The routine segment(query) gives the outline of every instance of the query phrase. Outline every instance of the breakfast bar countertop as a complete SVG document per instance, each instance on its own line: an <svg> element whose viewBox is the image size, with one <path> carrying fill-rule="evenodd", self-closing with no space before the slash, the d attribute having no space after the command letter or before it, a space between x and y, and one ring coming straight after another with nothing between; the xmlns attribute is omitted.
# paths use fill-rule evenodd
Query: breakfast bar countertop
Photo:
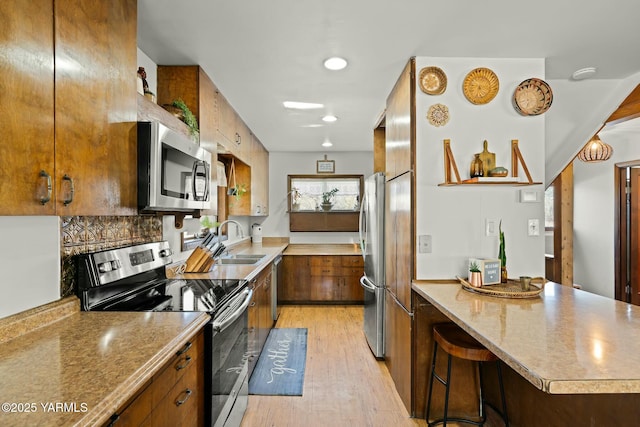
<svg viewBox="0 0 640 427"><path fill-rule="evenodd" d="M46 425L51 426L79 426L104 424L124 404L195 334L210 320L208 314L197 312L80 312L78 298L71 297L5 319L0 322L0 376L2 385L0 389L0 426Z"/></svg>
<svg viewBox="0 0 640 427"><path fill-rule="evenodd" d="M457 281L425 281L417 280L412 283L412 289L484 345L523 377L540 390L552 394L627 393L640 393L640 316L640 307L547 281L543 292L537 298L523 299L500 298L470 292L463 289Z"/></svg>

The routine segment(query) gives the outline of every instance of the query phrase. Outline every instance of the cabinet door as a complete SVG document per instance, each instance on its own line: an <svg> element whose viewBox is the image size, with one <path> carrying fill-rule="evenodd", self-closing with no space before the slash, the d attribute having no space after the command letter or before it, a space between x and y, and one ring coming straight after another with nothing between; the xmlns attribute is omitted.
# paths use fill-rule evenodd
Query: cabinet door
<svg viewBox="0 0 640 427"><path fill-rule="evenodd" d="M395 229L396 251L396 266L395 270L396 278L396 290L395 294L400 303L409 310L411 310L411 283L413 275L413 252L414 244L412 208L412 195L411 197L413 173L406 173L393 180L395 200Z"/></svg>
<svg viewBox="0 0 640 427"><path fill-rule="evenodd" d="M411 350L412 346L411 335L411 317L389 292L385 292L385 326L387 333L385 347L385 361L400 397L409 413L411 413L411 377L412 367Z"/></svg>
<svg viewBox="0 0 640 427"><path fill-rule="evenodd" d="M53 2L49 0L38 0L26 2L21 0L3 0L0 4L0 43L4 52L0 65L0 127L3 136L0 145L0 215L55 215L55 187L52 182L51 201L42 204L40 199L48 197L46 176L40 177L41 170L54 180L54 99Z"/></svg>
<svg viewBox="0 0 640 427"><path fill-rule="evenodd" d="M238 140L237 141L237 157L241 159L244 162L250 164L251 160L252 139L252 135L250 130L236 111L236 131Z"/></svg>
<svg viewBox="0 0 640 427"><path fill-rule="evenodd" d="M268 216L269 176L269 154L260 141L252 133L251 175L251 184L252 204L251 210L253 216Z"/></svg>
<svg viewBox="0 0 640 427"><path fill-rule="evenodd" d="M311 300L319 302L324 301L338 301L341 297L341 289L343 281L343 278L338 276L312 276L310 281L311 293Z"/></svg>
<svg viewBox="0 0 640 427"><path fill-rule="evenodd" d="M311 273L310 268L310 256L283 255L283 277L278 284L278 302L280 303L309 301L311 297L310 288Z"/></svg>
<svg viewBox="0 0 640 427"><path fill-rule="evenodd" d="M407 171L413 168L412 143L415 133L413 129L415 125L415 102L413 96L415 89L414 75L415 71L415 60L413 57L407 64L387 100L385 137L386 141L385 147L386 179L391 179Z"/></svg>
<svg viewBox="0 0 640 427"><path fill-rule="evenodd" d="M385 201L386 207L385 212L387 220L385 222L385 270L386 286L406 309L411 309L411 283L413 272L413 261L412 206L411 197L413 173L406 173L386 183L386 194Z"/></svg>
<svg viewBox="0 0 640 427"><path fill-rule="evenodd" d="M253 299L248 308L248 336L249 374L252 372L258 359L260 353L259 340L259 298L260 290L256 288L257 280L251 284L254 286L254 292Z"/></svg>
<svg viewBox="0 0 640 427"><path fill-rule="evenodd" d="M269 272L263 279L260 313L260 341L262 346L263 346L273 325L273 322L271 310L271 276L270 269L268 266Z"/></svg>
<svg viewBox="0 0 640 427"><path fill-rule="evenodd" d="M137 98L135 73L137 60L136 40L137 10L136 0L117 0L106 2L96 2L92 0L55 1L55 145L57 205L56 210L59 215L137 215L137 157L136 138Z"/></svg>
<svg viewBox="0 0 640 427"><path fill-rule="evenodd" d="M238 144L239 136L236 130L236 113L235 111L221 92L217 90L216 98L217 121L218 125L217 142L220 144L230 153L237 156L238 152Z"/></svg>

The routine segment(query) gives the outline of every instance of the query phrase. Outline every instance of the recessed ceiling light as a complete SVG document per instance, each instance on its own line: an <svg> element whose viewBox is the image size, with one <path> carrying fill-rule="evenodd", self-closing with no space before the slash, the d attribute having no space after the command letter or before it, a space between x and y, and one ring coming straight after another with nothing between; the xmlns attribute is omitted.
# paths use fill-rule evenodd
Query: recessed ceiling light
<svg viewBox="0 0 640 427"><path fill-rule="evenodd" d="M329 141L326 141L322 143L322 146L325 147L330 147L334 145Z"/></svg>
<svg viewBox="0 0 640 427"><path fill-rule="evenodd" d="M330 70L339 70L343 69L347 66L347 62L344 58L336 57L332 57L325 60L324 63L325 68L329 69Z"/></svg>
<svg viewBox="0 0 640 427"><path fill-rule="evenodd" d="M327 115L321 118L325 122L333 122L337 121L338 118L335 116L331 115Z"/></svg>
<svg viewBox="0 0 640 427"><path fill-rule="evenodd" d="M594 76L596 72L596 68L594 67L588 67L577 70L572 75L573 80L582 80L590 78Z"/></svg>
<svg viewBox="0 0 640 427"><path fill-rule="evenodd" d="M284 101L283 104L285 108L294 109L302 109L304 110L309 109L319 109L324 107L324 105L319 103L296 102L293 101Z"/></svg>

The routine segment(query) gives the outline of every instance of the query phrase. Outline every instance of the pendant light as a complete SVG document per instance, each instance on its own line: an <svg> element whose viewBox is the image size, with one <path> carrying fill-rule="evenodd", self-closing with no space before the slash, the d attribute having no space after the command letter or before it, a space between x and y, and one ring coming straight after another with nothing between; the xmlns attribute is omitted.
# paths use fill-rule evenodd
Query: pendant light
<svg viewBox="0 0 640 427"><path fill-rule="evenodd" d="M596 134L580 151L577 156L581 161L586 162L599 162L608 160L611 156L613 152L613 148L609 145L604 143Z"/></svg>

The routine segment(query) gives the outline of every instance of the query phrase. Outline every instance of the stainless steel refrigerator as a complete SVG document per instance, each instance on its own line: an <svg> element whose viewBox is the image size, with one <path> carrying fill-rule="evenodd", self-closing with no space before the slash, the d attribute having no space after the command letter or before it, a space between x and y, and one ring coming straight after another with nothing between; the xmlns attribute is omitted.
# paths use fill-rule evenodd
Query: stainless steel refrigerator
<svg viewBox="0 0 640 427"><path fill-rule="evenodd" d="M383 173L377 173L365 179L364 188L364 193L360 209L360 243L364 260L364 274L359 281L364 289L364 332L369 345L374 355L379 358L384 356L385 340L384 326L385 288L384 245L385 177Z"/></svg>

